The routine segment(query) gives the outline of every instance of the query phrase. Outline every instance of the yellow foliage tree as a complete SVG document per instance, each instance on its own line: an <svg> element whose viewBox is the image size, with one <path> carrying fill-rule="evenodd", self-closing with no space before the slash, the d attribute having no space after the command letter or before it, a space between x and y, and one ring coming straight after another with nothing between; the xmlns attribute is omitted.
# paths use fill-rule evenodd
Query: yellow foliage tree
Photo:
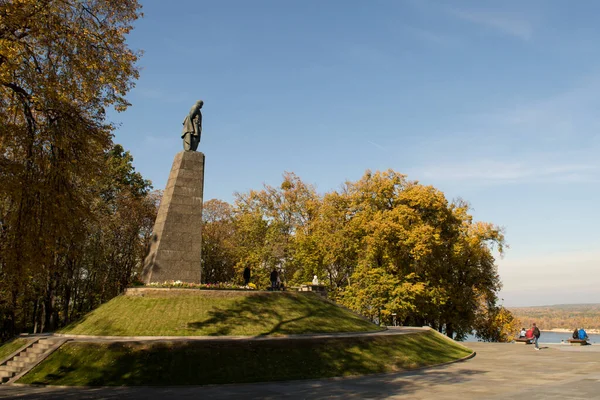
<svg viewBox="0 0 600 400"><path fill-rule="evenodd" d="M472 221L468 204L460 200L449 202L441 191L406 179L404 175L392 170L380 172L366 172L360 180L346 183L341 190L317 196L313 189L291 174L286 174L280 188L267 187L262 191L239 195L235 205L241 261L270 267L277 266L284 270L289 284L300 284L311 280L314 274L328 286L332 296L347 306L381 323L390 322L393 313L402 324L429 325L455 338L462 338L474 328L479 293L484 293L490 304L494 305L500 282L492 252L495 248L502 252L504 248L504 237L500 228L492 224Z"/></svg>
<svg viewBox="0 0 600 400"><path fill-rule="evenodd" d="M95 195L92 185L101 179L106 170L104 154L112 147L111 133L113 126L105 121L105 108L111 106L123 111L128 105L125 96L138 76L136 64L138 55L126 46L125 37L132 28L132 22L140 16L140 4L135 0L16 0L0 2L0 182L0 219L3 231L3 245L0 250L3 283L11 287L7 296L10 312L19 313L18 300L28 288L36 287L42 292L47 325L51 327L58 314L54 310L56 292L59 288L60 268L72 247L73 232L79 232L92 207ZM10 314L9 319L13 325L19 316Z"/></svg>

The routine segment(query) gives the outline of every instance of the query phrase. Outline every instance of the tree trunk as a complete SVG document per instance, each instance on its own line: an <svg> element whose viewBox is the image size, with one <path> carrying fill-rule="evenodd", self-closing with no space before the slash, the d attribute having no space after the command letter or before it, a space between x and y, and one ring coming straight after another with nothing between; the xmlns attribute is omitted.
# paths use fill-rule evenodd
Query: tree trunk
<svg viewBox="0 0 600 400"><path fill-rule="evenodd" d="M55 302L55 297L53 279L50 277L47 288L47 292L44 300L45 310L45 318L44 323L46 331L53 331L55 327L55 312L54 308Z"/></svg>
<svg viewBox="0 0 600 400"><path fill-rule="evenodd" d="M39 298L36 298L32 315L32 322L33 330L33 334L36 334L37 332L37 327L38 321L37 317L39 306Z"/></svg>
<svg viewBox="0 0 600 400"><path fill-rule="evenodd" d="M454 333L454 329L452 324L451 323L447 323L446 326L446 334L449 338L453 339Z"/></svg>

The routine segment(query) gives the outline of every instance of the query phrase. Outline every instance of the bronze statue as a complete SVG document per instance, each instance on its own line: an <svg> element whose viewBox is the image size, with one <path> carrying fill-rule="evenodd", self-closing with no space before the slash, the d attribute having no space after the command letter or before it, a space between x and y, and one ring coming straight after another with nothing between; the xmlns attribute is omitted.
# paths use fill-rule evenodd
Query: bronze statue
<svg viewBox="0 0 600 400"><path fill-rule="evenodd" d="M183 127L182 136L184 148L185 151L196 151L200 141L202 129L202 114L200 110L203 105L203 100L198 100L191 109L189 113L183 121Z"/></svg>

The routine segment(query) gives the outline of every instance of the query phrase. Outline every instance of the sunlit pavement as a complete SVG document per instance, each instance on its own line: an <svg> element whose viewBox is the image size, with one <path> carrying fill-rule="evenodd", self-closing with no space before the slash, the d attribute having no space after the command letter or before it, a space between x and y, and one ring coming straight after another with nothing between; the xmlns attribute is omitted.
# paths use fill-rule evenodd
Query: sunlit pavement
<svg viewBox="0 0 600 400"><path fill-rule="evenodd" d="M600 399L600 346L571 347L563 345L543 346L540 351L535 351L531 345L511 344L467 343L477 353L476 357L466 361L412 372L333 379L252 384L196 387L171 387L165 388L143 387L93 388L65 388L10 386L0 388L0 398L37 399L191 399L309 399L320 398L343 399L402 399L513 399L519 397L530 399Z"/></svg>

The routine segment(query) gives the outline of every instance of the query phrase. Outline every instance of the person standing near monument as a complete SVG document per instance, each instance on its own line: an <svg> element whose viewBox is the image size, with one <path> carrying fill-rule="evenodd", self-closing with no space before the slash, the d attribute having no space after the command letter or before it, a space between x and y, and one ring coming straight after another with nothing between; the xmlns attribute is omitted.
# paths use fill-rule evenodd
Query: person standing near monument
<svg viewBox="0 0 600 400"><path fill-rule="evenodd" d="M271 290L277 290L277 281L279 277L279 275L277 269L273 269L273 270L270 275L271 286Z"/></svg>
<svg viewBox="0 0 600 400"><path fill-rule="evenodd" d="M185 118L183 122L182 138L185 151L196 151L201 139L202 127L202 114L200 110L203 106L203 100L198 100L191 109L189 113Z"/></svg>
<svg viewBox="0 0 600 400"><path fill-rule="evenodd" d="M251 271L249 267L245 267L244 271L243 272L243 277L245 286L248 286L250 281L251 275Z"/></svg>

